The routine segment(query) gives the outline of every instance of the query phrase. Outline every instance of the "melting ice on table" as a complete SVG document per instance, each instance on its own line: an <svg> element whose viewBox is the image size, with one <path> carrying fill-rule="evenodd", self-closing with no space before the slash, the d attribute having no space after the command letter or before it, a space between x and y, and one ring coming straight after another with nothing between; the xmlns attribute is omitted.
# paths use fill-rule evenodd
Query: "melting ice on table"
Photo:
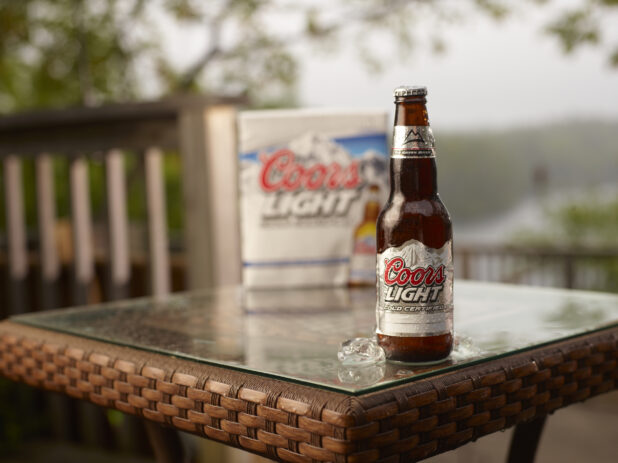
<svg viewBox="0 0 618 463"><path fill-rule="evenodd" d="M450 356L451 360L455 362L460 362L477 358L481 356L484 352L481 348L472 341L472 339L466 336L458 335L456 333L454 341L453 350Z"/></svg>
<svg viewBox="0 0 618 463"><path fill-rule="evenodd" d="M385 362L385 352L377 343L374 339L366 338L352 338L341 343L338 353L338 359L343 365L354 366L358 366L376 364Z"/></svg>

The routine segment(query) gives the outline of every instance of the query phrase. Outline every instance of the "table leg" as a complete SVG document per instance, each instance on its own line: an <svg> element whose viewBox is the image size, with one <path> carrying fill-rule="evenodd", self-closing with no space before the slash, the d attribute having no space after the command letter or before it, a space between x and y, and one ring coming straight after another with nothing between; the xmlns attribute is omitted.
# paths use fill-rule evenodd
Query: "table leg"
<svg viewBox="0 0 618 463"><path fill-rule="evenodd" d="M516 425L511 442L508 456L507 463L533 463L545 422L547 418L544 416L528 422L524 422Z"/></svg>
<svg viewBox="0 0 618 463"><path fill-rule="evenodd" d="M179 432L171 428L165 427L149 421L145 421L145 427L147 432L148 438L154 453L155 459L157 463L189 463L187 451L186 453L180 438Z"/></svg>

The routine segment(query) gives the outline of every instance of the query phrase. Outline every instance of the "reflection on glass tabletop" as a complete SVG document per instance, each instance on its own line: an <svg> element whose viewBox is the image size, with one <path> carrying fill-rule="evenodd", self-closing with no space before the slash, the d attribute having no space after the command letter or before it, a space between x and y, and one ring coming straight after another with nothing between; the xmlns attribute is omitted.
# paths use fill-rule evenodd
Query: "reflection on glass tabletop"
<svg viewBox="0 0 618 463"><path fill-rule="evenodd" d="M455 316L456 348L448 359L438 365L424 366L393 363L377 364L362 367L344 366L337 359L339 344L346 339L373 336L375 317L375 289L248 290L240 288L229 288L171 295L162 299L143 298L93 306L22 315L11 319L20 323L220 366L351 394L361 394L521 351L559 340L611 326L618 326L618 296L611 294L462 281L455 283Z"/></svg>

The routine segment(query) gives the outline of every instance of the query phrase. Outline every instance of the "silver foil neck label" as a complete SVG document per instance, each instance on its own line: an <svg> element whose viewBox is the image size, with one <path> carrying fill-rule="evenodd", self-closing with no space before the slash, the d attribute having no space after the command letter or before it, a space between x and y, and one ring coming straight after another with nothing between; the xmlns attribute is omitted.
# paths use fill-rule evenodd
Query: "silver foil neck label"
<svg viewBox="0 0 618 463"><path fill-rule="evenodd" d="M394 126L393 141L391 157L396 158L427 158L435 157L435 139L432 130L430 126Z"/></svg>
<svg viewBox="0 0 618 463"><path fill-rule="evenodd" d="M432 336L453 332L453 276L452 241L448 241L439 249L431 248L416 240L412 239L398 247L389 248L377 255L377 289L378 295L376 311L378 333L393 336Z"/></svg>

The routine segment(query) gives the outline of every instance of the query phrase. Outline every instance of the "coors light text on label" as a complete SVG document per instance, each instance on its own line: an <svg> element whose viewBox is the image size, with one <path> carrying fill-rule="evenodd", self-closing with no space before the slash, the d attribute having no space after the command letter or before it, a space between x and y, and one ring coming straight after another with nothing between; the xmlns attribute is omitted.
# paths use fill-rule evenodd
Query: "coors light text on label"
<svg viewBox="0 0 618 463"><path fill-rule="evenodd" d="M291 216L298 217L318 217L341 216L347 215L351 205L359 196L359 188L362 184L357 160L351 161L347 166L334 162L328 164L316 163L307 166L297 161L294 152L289 149L283 148L269 154L259 155L262 165L259 175L259 185L263 192L267 193L262 214L265 219L279 218Z"/></svg>
<svg viewBox="0 0 618 463"><path fill-rule="evenodd" d="M412 238L401 246L389 248L378 255L377 267L378 277L378 332L394 336L430 336L446 333L452 329L453 287L452 241L447 241L441 249L430 248Z"/></svg>

